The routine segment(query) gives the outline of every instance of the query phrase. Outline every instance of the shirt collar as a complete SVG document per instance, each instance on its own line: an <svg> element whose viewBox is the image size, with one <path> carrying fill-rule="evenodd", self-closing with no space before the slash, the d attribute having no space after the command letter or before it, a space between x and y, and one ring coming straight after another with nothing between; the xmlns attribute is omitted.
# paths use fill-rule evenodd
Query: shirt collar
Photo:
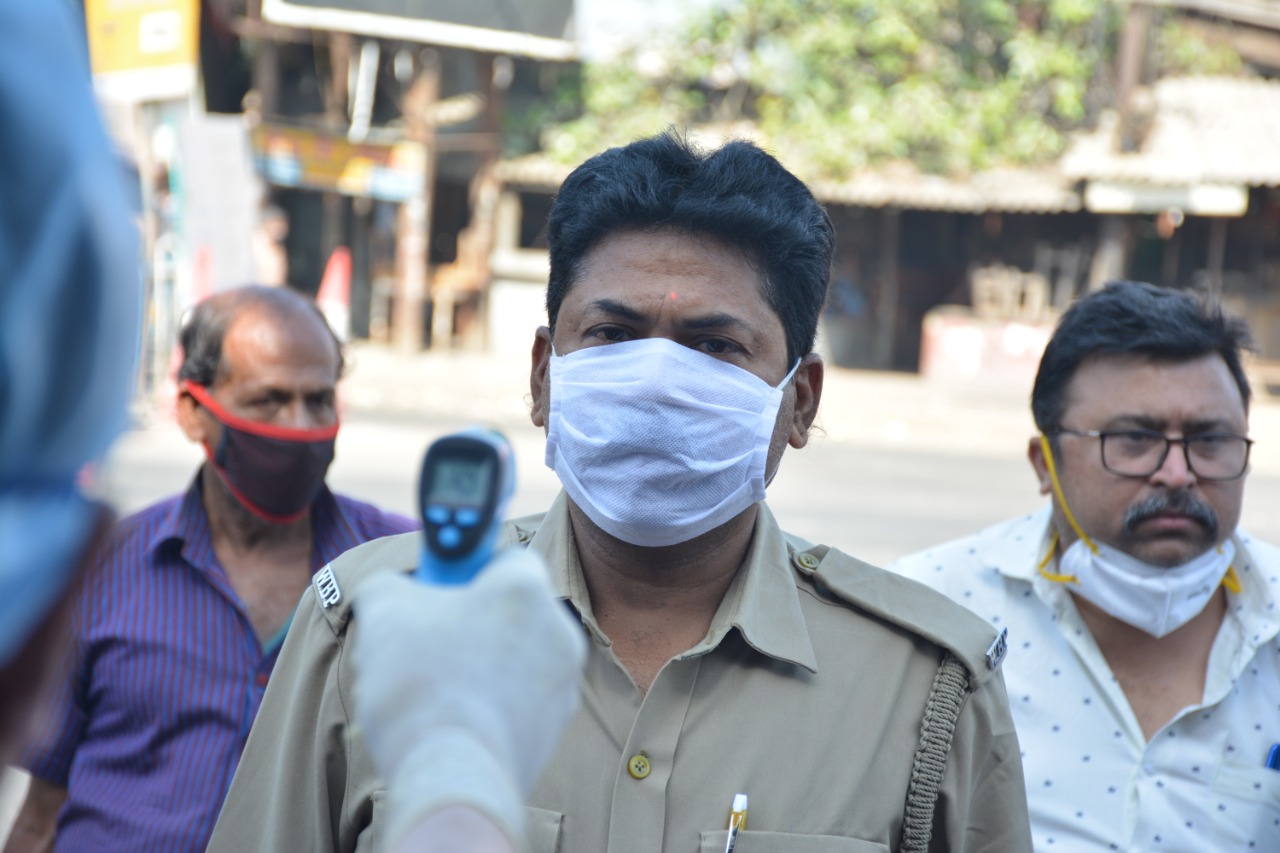
<svg viewBox="0 0 1280 853"><path fill-rule="evenodd" d="M985 537L975 546L977 550L975 555L984 567L998 571L1007 577L1033 583L1038 574L1038 567L1047 552L1052 533L1051 527L1052 505L1047 502L1041 509L1009 523L997 536Z"/></svg>
<svg viewBox="0 0 1280 853"><path fill-rule="evenodd" d="M154 554L170 542L176 542L186 560L192 562L197 549L191 546L206 546L200 550L212 551L212 539L207 516L202 501L203 466L197 472L185 493L169 507L153 534L147 546L148 553ZM313 570L318 569L364 541L357 535L355 527L326 485L323 484L312 505L313 552L312 556ZM322 530L326 535L319 535Z"/></svg>
<svg viewBox="0 0 1280 853"><path fill-rule="evenodd" d="M147 546L148 552L153 554L170 542L176 542L180 548L188 543L209 542L211 538L207 516L203 508L201 494L201 468L194 477L186 492L173 502L156 528Z"/></svg>
<svg viewBox="0 0 1280 853"><path fill-rule="evenodd" d="M999 536L987 537L978 547L977 556L984 566L998 571L1006 577L1031 583L1045 600L1053 605L1059 596L1050 594L1063 589L1062 585L1042 580L1037 569L1045 557L1052 538L1052 505L1047 503L1040 510L1010 523ZM1243 586L1240 594L1229 593L1230 609L1245 625L1247 634L1260 636L1264 641L1280 633L1280 598L1276 582L1270 578L1280 567L1265 566L1264 550L1246 533L1238 529L1231 537L1236 547L1236 557L1232 565Z"/></svg>
<svg viewBox="0 0 1280 853"><path fill-rule="evenodd" d="M1232 536L1236 549L1236 556L1233 565L1241 584L1240 594L1229 593L1229 611L1240 620L1246 635L1258 642L1266 642L1280 634L1280 601L1278 595L1276 575L1280 566L1265 558L1272 549L1257 542L1247 533L1239 529Z"/></svg>
<svg viewBox="0 0 1280 853"><path fill-rule="evenodd" d="M356 526L326 484L322 484L312 506L312 529L313 541L312 564L313 572L332 562L347 551L367 541L367 537L362 537L357 531Z"/></svg>
<svg viewBox="0 0 1280 853"><path fill-rule="evenodd" d="M817 673L817 661L803 613L794 574L791 568L791 552L784 534L770 510L762 501L757 506L757 516L753 538L745 562L726 595L714 620L708 641L714 646L730 626L737 627L751 646L762 654L801 666Z"/></svg>
<svg viewBox="0 0 1280 853"><path fill-rule="evenodd" d="M790 555L786 538L768 508L760 502L753 536L744 565L734 578L715 615L707 637L683 656L695 657L715 649L732 627L738 628L749 645L766 656L799 665L816 673L817 662L801 608L799 594L790 565ZM605 639L594 618L569 519L567 496L561 491L529 541L529 548L541 554L550 567L552 581L558 597L569 602L577 611L589 631L600 640Z"/></svg>

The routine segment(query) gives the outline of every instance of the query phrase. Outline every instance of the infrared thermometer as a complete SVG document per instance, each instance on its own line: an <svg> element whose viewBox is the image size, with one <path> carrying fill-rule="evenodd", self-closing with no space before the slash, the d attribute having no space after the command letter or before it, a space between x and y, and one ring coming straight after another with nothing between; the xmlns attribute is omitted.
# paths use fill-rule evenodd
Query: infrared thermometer
<svg viewBox="0 0 1280 853"><path fill-rule="evenodd" d="M416 576L421 582L448 585L466 584L490 561L515 483L514 457L511 446L502 434L492 430L477 428L445 436L432 443L424 457L419 486L419 504L424 536L424 546Z"/></svg>

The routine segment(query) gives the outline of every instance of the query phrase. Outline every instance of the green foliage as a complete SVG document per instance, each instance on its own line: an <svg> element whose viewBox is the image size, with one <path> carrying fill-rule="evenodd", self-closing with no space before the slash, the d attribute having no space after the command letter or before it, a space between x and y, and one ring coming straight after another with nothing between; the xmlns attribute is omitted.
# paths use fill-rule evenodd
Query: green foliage
<svg viewBox="0 0 1280 853"><path fill-rule="evenodd" d="M1208 42L1180 18L1172 17L1163 22L1156 32L1156 55L1159 61L1158 73L1163 76L1190 73L1222 75L1236 75L1242 72L1245 63L1235 49L1225 44Z"/></svg>
<svg viewBox="0 0 1280 853"><path fill-rule="evenodd" d="M932 173L962 174L1001 164L1026 164L1051 160L1063 150L1068 132L1089 122L1105 100L1123 8L1111 0L729 0L694 17L683 30L660 43L647 43L606 63L584 69L584 116L544 133L546 151L567 162L665 128L751 121L775 152L810 177L844 177L862 168L905 159ZM1163 28L1155 41L1179 70L1201 70L1210 54L1198 53L1191 31ZM1228 63L1220 54L1211 54L1215 69Z"/></svg>

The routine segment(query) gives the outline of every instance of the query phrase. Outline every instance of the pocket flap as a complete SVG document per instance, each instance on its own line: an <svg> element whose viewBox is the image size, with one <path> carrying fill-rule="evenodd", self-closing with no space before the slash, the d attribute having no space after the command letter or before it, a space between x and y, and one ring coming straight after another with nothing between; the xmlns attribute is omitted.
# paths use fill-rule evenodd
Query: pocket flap
<svg viewBox="0 0 1280 853"><path fill-rule="evenodd" d="M524 816L530 853L558 853L562 827L564 817L563 813L530 806L524 808Z"/></svg>
<svg viewBox="0 0 1280 853"><path fill-rule="evenodd" d="M850 837L767 832L747 830L739 833L733 853L891 853L887 845ZM727 841L727 830L700 833L699 853L724 853Z"/></svg>

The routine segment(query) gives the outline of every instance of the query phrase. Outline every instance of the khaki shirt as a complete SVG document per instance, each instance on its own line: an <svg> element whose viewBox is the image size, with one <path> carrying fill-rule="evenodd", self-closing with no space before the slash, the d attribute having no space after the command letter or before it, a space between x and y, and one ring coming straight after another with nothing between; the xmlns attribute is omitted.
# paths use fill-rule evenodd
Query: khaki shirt
<svg viewBox="0 0 1280 853"><path fill-rule="evenodd" d="M937 804L932 850L1011 852L1031 849L1020 756L1002 678L986 657L995 632L982 621L934 591L831 550L814 548L783 533L762 504L746 562L723 599L704 641L667 663L646 694L641 694L594 621L562 494L546 515L509 522L506 534L547 558L558 593L576 608L592 640L583 686L583 703L526 808L531 851L567 853L723 851L730 806L737 792L749 795L747 829L738 836L738 852L818 853L887 851L899 847L909 777L927 698L945 648L970 668L970 691L958 720ZM210 844L209 851L377 850L384 796L358 732L350 726L352 671L345 644L350 623L349 592L368 573L382 569L410 570L417 562L420 539L413 533L360 546L333 563L337 592L322 579L300 605Z"/></svg>

